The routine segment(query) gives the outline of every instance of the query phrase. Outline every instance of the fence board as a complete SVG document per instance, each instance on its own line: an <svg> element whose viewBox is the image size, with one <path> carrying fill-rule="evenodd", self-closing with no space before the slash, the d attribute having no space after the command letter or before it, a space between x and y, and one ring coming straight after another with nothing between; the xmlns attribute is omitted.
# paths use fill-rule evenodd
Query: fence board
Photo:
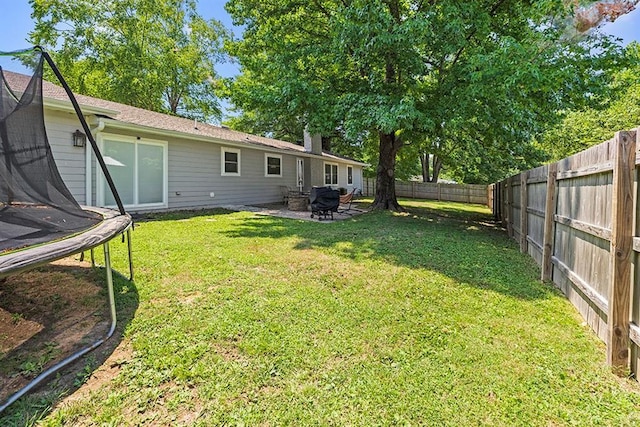
<svg viewBox="0 0 640 427"><path fill-rule="evenodd" d="M559 172L557 178L558 180L574 178L586 176L590 176L596 174L605 172L609 172L613 170L613 166L612 162L608 161L600 164L593 165L575 170L570 170Z"/></svg>
<svg viewBox="0 0 640 427"><path fill-rule="evenodd" d="M563 263L557 257L552 257L552 261L557 268L563 272L566 276L585 296L589 301L597 306L602 312L606 313L608 310L608 303L606 298L601 295L594 289L583 279L575 273L574 273L570 267Z"/></svg>
<svg viewBox="0 0 640 427"><path fill-rule="evenodd" d="M527 183L528 175L528 170L520 174L520 226L521 230L520 241L520 251L523 253L528 253L528 244L527 237L529 232L528 225L528 214L527 210L528 200L528 187Z"/></svg>
<svg viewBox="0 0 640 427"><path fill-rule="evenodd" d="M548 281L552 279L553 267L551 263L554 250L554 243L555 235L554 226L555 228L554 216L556 212L557 198L556 192L557 164L555 163L548 166L548 176L545 199L545 218L543 240L543 253L541 270L541 280Z"/></svg>
<svg viewBox="0 0 640 427"><path fill-rule="evenodd" d="M572 228L589 234L593 236L598 237L605 240L611 240L611 230L602 227L589 224L584 222L559 215L554 215L555 222L568 226Z"/></svg>
<svg viewBox="0 0 640 427"><path fill-rule="evenodd" d="M633 234L633 248L634 252L632 257L633 261L632 269L631 304L631 311L630 316L631 320L630 329L630 336L631 340L630 347L630 371L635 374L636 380L640 374L640 256L638 253L640 250L640 239L638 236L640 233L640 215L637 214L640 207L640 188L638 174L638 166L640 163L640 131L636 129L636 157L634 173L635 186L634 197L634 206L633 210L634 216L633 221L634 225Z"/></svg>
<svg viewBox="0 0 640 427"><path fill-rule="evenodd" d="M514 226L513 214L513 210L512 206L513 204L512 200L514 196L514 193L512 185L512 177L506 179L505 186L505 217L507 233L510 238L514 236L513 230Z"/></svg>

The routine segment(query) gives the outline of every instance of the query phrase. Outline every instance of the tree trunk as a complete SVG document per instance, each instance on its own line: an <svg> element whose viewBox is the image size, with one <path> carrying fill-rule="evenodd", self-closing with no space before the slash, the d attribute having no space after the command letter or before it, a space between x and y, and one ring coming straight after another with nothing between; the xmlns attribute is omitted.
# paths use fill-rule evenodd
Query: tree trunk
<svg viewBox="0 0 640 427"><path fill-rule="evenodd" d="M420 156L420 160L422 169L422 173L423 181L424 182L426 183L431 181L430 172L429 153L421 153Z"/></svg>
<svg viewBox="0 0 640 427"><path fill-rule="evenodd" d="M372 205L372 209L377 210L382 210L403 211L404 209L398 204L395 191L395 170L396 156L398 151L401 146L401 142L396 137L395 133L385 133L379 132L379 160L377 170L376 192L374 201Z"/></svg>
<svg viewBox="0 0 640 427"><path fill-rule="evenodd" d="M371 208L375 210L390 210L400 212L405 210L398 204L395 191L395 174L396 156L402 145L402 141L397 137L394 131L387 133L378 130L379 142L379 160L377 170L377 176L376 193L374 201ZM387 52L385 63L385 84L394 89L401 82L397 58L397 52L392 49ZM391 15L394 19L397 25L401 24L399 5L398 0L392 0L387 3Z"/></svg>
<svg viewBox="0 0 640 427"><path fill-rule="evenodd" d="M432 181L433 183L437 183L439 178L439 175L441 171L442 167L442 162L439 157L434 155L433 158L433 170Z"/></svg>

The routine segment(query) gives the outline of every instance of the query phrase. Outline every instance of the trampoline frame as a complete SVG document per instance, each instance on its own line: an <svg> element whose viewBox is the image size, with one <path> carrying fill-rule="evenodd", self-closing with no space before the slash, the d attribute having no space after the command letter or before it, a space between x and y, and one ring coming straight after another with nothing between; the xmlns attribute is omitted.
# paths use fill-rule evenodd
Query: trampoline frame
<svg viewBox="0 0 640 427"><path fill-rule="evenodd" d="M105 270L111 322L109 330L106 335L93 343L75 352L66 358L45 370L21 389L0 404L0 413L51 375L98 347L111 337L115 331L117 320L109 244L111 240L122 233L126 233L127 237L129 254L131 254L130 233L132 225L132 217L128 214L123 215L114 210L94 207L83 207L83 209L101 214L104 218L99 224L81 233L56 241L28 248L13 251L0 255L0 278L13 274L21 272L88 250L92 250L102 244L105 258ZM133 275L131 257L129 257L130 274Z"/></svg>

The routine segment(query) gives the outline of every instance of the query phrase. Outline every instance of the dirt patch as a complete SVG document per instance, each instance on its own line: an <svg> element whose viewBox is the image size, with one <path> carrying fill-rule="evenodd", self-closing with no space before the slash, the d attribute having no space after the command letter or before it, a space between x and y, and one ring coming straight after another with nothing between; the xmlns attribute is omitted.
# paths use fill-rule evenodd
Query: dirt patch
<svg viewBox="0 0 640 427"><path fill-rule="evenodd" d="M127 363L134 355L129 342L122 344L115 349L103 364L94 371L84 385L68 396L61 402L62 406L87 397L93 392L101 388L102 385L109 382L118 375L123 365Z"/></svg>
<svg viewBox="0 0 640 427"><path fill-rule="evenodd" d="M67 258L41 268L8 277L0 281L0 383L4 384L0 392L0 402L4 401L38 375L55 364L106 335L110 325L109 309L105 283L104 271L91 268L90 264Z"/></svg>

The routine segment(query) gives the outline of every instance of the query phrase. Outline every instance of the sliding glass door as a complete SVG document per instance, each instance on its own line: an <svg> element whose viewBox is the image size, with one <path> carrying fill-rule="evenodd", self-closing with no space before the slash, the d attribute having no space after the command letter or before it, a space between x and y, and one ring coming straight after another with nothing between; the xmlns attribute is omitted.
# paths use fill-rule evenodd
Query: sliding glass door
<svg viewBox="0 0 640 427"><path fill-rule="evenodd" d="M151 207L167 207L167 143L119 136L104 135L102 139L102 151L105 162L124 205L128 207L140 208ZM98 202L105 206L115 206L115 201L102 174L98 182Z"/></svg>

